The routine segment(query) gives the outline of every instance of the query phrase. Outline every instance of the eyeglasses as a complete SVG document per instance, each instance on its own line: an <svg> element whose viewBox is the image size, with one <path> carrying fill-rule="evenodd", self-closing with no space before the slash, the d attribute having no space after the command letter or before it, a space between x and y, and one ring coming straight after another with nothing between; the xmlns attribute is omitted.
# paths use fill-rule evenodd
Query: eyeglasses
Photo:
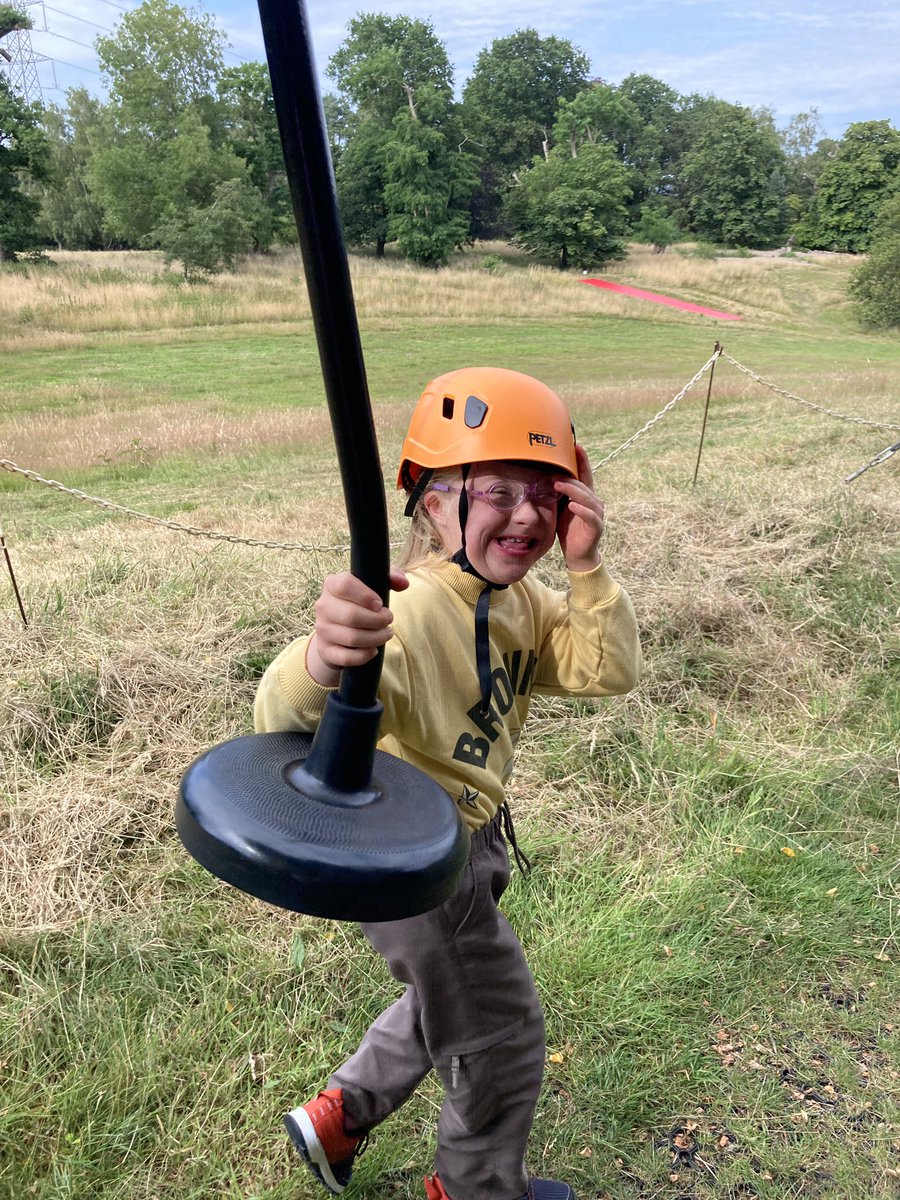
<svg viewBox="0 0 900 1200"><path fill-rule="evenodd" d="M537 507L546 508L555 508L568 498L556 491L551 481L541 480L537 482L525 484L518 481L506 481L494 483L484 491L467 488L467 492L470 497L486 501L497 511L509 512L514 510L527 500ZM460 486L440 483L432 483L431 490L458 494L461 490Z"/></svg>

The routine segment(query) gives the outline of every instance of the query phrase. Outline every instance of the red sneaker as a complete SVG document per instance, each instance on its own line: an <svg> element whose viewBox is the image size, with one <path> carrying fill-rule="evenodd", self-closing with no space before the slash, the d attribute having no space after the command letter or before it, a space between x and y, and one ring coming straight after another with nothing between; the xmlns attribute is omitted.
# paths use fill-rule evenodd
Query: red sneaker
<svg viewBox="0 0 900 1200"><path fill-rule="evenodd" d="M284 1117L284 1124L295 1146L319 1181L334 1194L340 1194L350 1181L354 1158L364 1148L364 1135L349 1135L344 1129L344 1110L342 1089L336 1088L319 1092L313 1100L293 1110Z"/></svg>

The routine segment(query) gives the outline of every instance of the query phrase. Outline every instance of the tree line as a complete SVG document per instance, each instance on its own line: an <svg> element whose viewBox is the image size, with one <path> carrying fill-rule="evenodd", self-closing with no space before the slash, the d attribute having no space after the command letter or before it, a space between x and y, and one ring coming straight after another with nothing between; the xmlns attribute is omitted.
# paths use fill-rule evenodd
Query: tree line
<svg viewBox="0 0 900 1200"><path fill-rule="evenodd" d="M382 255L389 242L418 265L441 266L456 248L480 238L506 238L546 262L588 269L621 256L628 237L664 248L683 236L752 249L785 245L862 253L896 228L900 193L900 133L887 120L853 123L839 141L825 137L817 111L799 114L779 129L771 109L754 110L707 95L684 95L649 74L631 74L616 86L589 75L588 57L570 41L523 28L484 47L456 100L453 71L444 45L428 21L369 12L355 17L325 71L332 85L324 104L347 243ZM295 233L267 71L262 62L224 67L225 38L211 17L164 0L145 0L95 43L107 98L71 88L64 107L25 106L0 77L0 257L10 257L44 243L66 248L156 247L191 271L214 271L242 254L294 239ZM0 5L0 38L5 15L28 19Z"/></svg>

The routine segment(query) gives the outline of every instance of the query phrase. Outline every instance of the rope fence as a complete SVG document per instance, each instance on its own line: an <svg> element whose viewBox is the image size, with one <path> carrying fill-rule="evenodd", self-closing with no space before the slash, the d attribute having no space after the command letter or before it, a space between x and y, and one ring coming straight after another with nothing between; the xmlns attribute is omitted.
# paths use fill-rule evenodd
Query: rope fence
<svg viewBox="0 0 900 1200"><path fill-rule="evenodd" d="M596 464L593 470L600 470L628 448L668 413L697 383L712 366L722 353L717 343L717 348L707 361L687 384L653 417L640 429L616 449Z"/></svg>
<svg viewBox="0 0 900 1200"><path fill-rule="evenodd" d="M889 430L900 430L900 424L895 424L875 421L859 417L847 415L806 400L780 387L760 376L722 350L723 356L737 369L773 392L813 410L843 421L871 427Z"/></svg>
<svg viewBox="0 0 900 1200"><path fill-rule="evenodd" d="M206 529L151 515L67 486L56 480L47 478L6 458L0 458L0 468L78 500L159 527L196 537L259 548L309 553L348 552L350 544L329 546L261 539ZM882 422L845 414L804 399L764 378L735 359L716 343L714 352L687 384L648 421L617 448L596 463L594 470L601 470L629 448L668 414L714 365L721 356L738 370L769 390L783 397L829 417L862 426L894 431L900 430L900 424ZM843 482L848 484L870 469L892 457L900 448L899 442L887 447L863 466L846 477Z"/></svg>
<svg viewBox="0 0 900 1200"><path fill-rule="evenodd" d="M245 537L238 535L205 529L154 516L89 494L67 486L55 480L46 478L34 471L22 467L5 458L0 458L0 467L7 471L21 475L31 481L107 510L114 511L144 522L193 536L261 548L308 552L339 552L349 550L349 545L330 546L310 545L302 543L280 542Z"/></svg>

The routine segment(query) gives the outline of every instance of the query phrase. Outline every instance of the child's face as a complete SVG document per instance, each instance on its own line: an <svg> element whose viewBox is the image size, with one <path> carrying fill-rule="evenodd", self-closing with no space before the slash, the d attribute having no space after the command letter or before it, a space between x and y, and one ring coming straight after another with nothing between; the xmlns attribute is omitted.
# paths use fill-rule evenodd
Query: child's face
<svg viewBox="0 0 900 1200"><path fill-rule="evenodd" d="M521 580L527 572L554 545L559 511L558 503L536 502L535 497L528 497L512 511L498 511L487 500L472 496L472 492L485 492L496 483L517 482L525 485L550 482L561 475L540 467L531 467L501 461L474 464L468 478L469 506L466 524L466 549L469 562L487 580L496 584L510 584ZM449 553L455 553L461 546L458 510L458 494L454 492L430 492L425 496L428 510Z"/></svg>

